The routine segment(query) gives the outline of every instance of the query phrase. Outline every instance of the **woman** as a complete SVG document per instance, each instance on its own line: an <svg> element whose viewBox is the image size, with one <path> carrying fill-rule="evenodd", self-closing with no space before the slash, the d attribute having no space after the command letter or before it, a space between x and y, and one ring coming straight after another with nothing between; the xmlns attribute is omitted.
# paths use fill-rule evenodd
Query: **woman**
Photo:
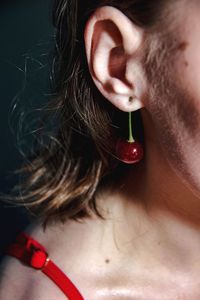
<svg viewBox="0 0 200 300"><path fill-rule="evenodd" d="M165 1L161 0L110 0L100 1L56 0L54 7L54 22L56 29L56 50L54 64L54 83L55 97L50 105L50 116L54 131L53 138L39 149L37 155L25 171L30 173L21 197L29 209L35 212L36 219L24 232L45 248L49 257L38 271L13 257L6 255L1 268L0 298L6 300L85 299L89 300L156 299L200 299L200 157L200 141L199 137L200 123L199 57L200 43L200 6L198 1L182 0ZM67 295L59 286L59 281L43 274L50 260L55 264L53 273L63 271L66 276L59 279L66 280L63 285L70 287L67 277L73 284ZM131 112L133 117L133 140L131 134ZM130 142L126 142L129 128ZM71 295L70 290L77 294Z"/></svg>

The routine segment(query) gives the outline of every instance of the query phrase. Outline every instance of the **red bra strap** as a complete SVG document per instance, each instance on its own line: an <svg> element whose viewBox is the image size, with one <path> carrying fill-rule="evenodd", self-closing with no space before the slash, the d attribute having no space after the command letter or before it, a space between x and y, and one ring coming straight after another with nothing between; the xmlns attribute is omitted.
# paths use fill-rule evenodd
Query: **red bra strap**
<svg viewBox="0 0 200 300"><path fill-rule="evenodd" d="M24 263L36 269L41 271L49 277L53 281L54 281L68 298L70 300L84 300L84 299L78 290L68 277L64 274L54 262L50 260L47 253L45 248L30 236L23 232L16 237L15 243L11 244L6 251L6 255L14 256L19 259Z"/></svg>

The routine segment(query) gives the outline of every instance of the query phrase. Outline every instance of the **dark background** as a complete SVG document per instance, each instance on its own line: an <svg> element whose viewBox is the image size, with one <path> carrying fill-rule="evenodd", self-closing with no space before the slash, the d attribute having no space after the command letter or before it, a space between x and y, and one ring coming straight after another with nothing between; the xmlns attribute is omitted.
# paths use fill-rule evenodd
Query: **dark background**
<svg viewBox="0 0 200 300"><path fill-rule="evenodd" d="M0 105L1 103L0 117L0 193L8 193L18 180L16 176L12 175L14 170L19 167L23 157L18 148L24 148L29 146L27 141L21 141L17 139L18 123L16 122L20 114L20 111L29 111L47 99L49 88L49 72L51 60L49 54L53 47L53 28L51 22L51 18L52 0L46 0L39 1L31 0L5 0L1 0L0 5ZM19 231L30 222L27 213L24 209L12 207L0 201L0 255L5 248ZM31 123L31 114L24 120L27 124Z"/></svg>

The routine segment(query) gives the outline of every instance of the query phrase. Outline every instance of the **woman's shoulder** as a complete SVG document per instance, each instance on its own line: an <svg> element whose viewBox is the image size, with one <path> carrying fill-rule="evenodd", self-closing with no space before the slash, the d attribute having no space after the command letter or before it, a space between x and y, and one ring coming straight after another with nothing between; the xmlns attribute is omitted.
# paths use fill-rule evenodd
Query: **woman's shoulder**
<svg viewBox="0 0 200 300"><path fill-rule="evenodd" d="M2 261L0 265L0 299L8 300L11 299L21 300L25 300L25 294L27 300L33 300L32 296L31 298L31 293L32 285L29 286L30 291L29 296L25 293L27 293L28 286L30 282L29 280L30 272L28 269L15 259L11 257L7 256L5 256Z"/></svg>
<svg viewBox="0 0 200 300"><path fill-rule="evenodd" d="M19 300L47 300L50 296L56 299L66 300L66 297L54 283L44 274L39 270L33 268L27 265L16 258L11 256L5 255L2 260L0 264L0 299L8 300L12 299ZM36 222L29 225L24 231L28 235L39 242L49 251L48 247L49 248L51 236L47 230L46 234L43 232L41 224Z"/></svg>
<svg viewBox="0 0 200 300"><path fill-rule="evenodd" d="M67 276L71 280L81 293L87 297L87 299L92 299L96 291L97 282L99 277L100 271L102 268L99 258L95 253L94 249L96 249L96 237L94 242L91 242L91 233L97 234L97 230L94 230L94 225L89 222L78 223L76 222L70 222L64 226L50 226L44 231L40 223L36 223L31 225L23 231L43 246L47 251L49 257ZM0 299L8 300L12 299L19 300L45 300L51 298L62 300L66 300L66 296L61 291L55 283L42 272L27 266L14 257L6 256L0 266ZM88 282L90 283L88 287Z"/></svg>
<svg viewBox="0 0 200 300"><path fill-rule="evenodd" d="M79 288L83 288L85 282L82 278L80 269L82 268L82 262L86 261L79 257L81 252L80 249L80 239L83 234L84 228L83 230L84 225L80 226L80 224L73 222L69 222L65 229L61 226L50 226L44 231L40 222L36 222L29 225L24 231L27 234L44 247L52 260L75 284ZM61 300L66 300L66 297L54 282L49 279L44 273L39 270L34 269L21 262L20 260L10 256L5 256L0 265L0 299L8 300L12 299L19 300L46 300L50 297Z"/></svg>
<svg viewBox="0 0 200 300"><path fill-rule="evenodd" d="M27 276L29 272L27 272L26 268L19 264L15 259L11 257L5 256L2 261L0 265L0 299L8 300L11 299L21 300L25 299L25 295L28 285L29 280ZM32 298L27 296L27 300L32 300ZM31 285L30 288L31 290ZM31 296L31 291L30 294Z"/></svg>
<svg viewBox="0 0 200 300"><path fill-rule="evenodd" d="M0 265L0 299L7 300L13 299L18 300L44 300L48 299L50 295L56 299L66 300L66 296L64 296L60 290L49 280L45 277L43 273L37 270L31 268L23 264L15 258L9 256L5 256Z"/></svg>

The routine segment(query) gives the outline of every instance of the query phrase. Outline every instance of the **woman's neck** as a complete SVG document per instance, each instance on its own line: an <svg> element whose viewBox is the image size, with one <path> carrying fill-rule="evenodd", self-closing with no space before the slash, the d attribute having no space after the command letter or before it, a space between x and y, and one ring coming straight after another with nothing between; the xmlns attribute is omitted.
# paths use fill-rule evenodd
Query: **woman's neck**
<svg viewBox="0 0 200 300"><path fill-rule="evenodd" d="M119 246L133 257L135 253L140 253L140 256L144 255L141 261L153 261L161 266L163 263L171 269L186 270L193 272L200 271L200 264L195 263L200 260L200 198L195 195L182 181L172 169L165 159L162 151L156 143L152 135L146 138L146 153L144 161L131 169L129 173L117 183L113 189L107 192L99 198L99 204L102 210L106 212L109 220L115 230L114 234Z"/></svg>

